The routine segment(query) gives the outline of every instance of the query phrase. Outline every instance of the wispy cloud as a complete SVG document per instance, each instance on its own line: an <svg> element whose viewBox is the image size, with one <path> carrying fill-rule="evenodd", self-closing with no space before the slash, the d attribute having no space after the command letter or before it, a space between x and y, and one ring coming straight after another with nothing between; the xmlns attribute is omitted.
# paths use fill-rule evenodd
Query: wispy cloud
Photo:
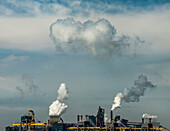
<svg viewBox="0 0 170 131"><path fill-rule="evenodd" d="M5 58L0 61L3 62L8 62L21 61L22 62L29 58L28 56L20 56L10 55Z"/></svg>
<svg viewBox="0 0 170 131"><path fill-rule="evenodd" d="M62 2L60 1L52 1L48 0L44 1L38 0L31 0L27 1L21 0L17 0L9 1L11 0L7 0L5 1L1 1L0 6L0 12L1 16L30 16L35 16L43 14L54 15L67 16L65 15L85 16L89 16L92 12L103 13L113 14L116 13L127 13L127 11L136 11L149 10L147 11L153 10L159 6L164 6L169 4L169 0L160 1L156 0L142 1L144 0L139 1L131 0L122 1L118 0L110 1L106 0L102 1L95 1L97 0L91 1L84 1L78 0L74 1L72 0L68 1L64 0Z"/></svg>
<svg viewBox="0 0 170 131"><path fill-rule="evenodd" d="M3 16L9 16L18 17L16 16L25 17L33 17L38 16L42 14L48 14L48 15L52 14L65 15L69 13L70 12L68 8L65 6L56 2L56 3L45 2L45 3L38 1L31 0L29 1L20 0L22 1L17 0L13 0L13 1L8 0L6 1L1 1L0 8L0 15Z"/></svg>
<svg viewBox="0 0 170 131"><path fill-rule="evenodd" d="M0 77L0 81L5 81L7 79L4 77Z"/></svg>

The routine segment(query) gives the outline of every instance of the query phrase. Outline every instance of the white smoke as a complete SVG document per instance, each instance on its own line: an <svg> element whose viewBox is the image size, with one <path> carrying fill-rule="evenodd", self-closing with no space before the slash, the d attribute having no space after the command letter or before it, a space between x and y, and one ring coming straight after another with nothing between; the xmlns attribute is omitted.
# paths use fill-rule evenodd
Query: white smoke
<svg viewBox="0 0 170 131"><path fill-rule="evenodd" d="M122 93L118 93L114 99L114 104L112 105L112 109L110 110L114 110L116 108L120 108L121 106L123 95Z"/></svg>
<svg viewBox="0 0 170 131"><path fill-rule="evenodd" d="M156 119L158 117L155 115L150 115L146 113L142 115L142 118L148 119L153 118L151 119Z"/></svg>
<svg viewBox="0 0 170 131"><path fill-rule="evenodd" d="M50 110L49 111L49 115L52 116L59 116L65 112L65 111L68 107L66 104L58 102L60 101L58 100L55 101L51 104L49 108Z"/></svg>
<svg viewBox="0 0 170 131"><path fill-rule="evenodd" d="M50 26L50 36L54 43L55 43L57 51L59 52L63 52L65 53L69 51L78 52L87 52L94 56L100 57L101 58L105 57L103 58L111 57L115 55L120 55L125 52L124 49L126 49L131 43L137 44L143 42L138 38L140 37L135 37L134 41L128 36L123 35L119 36L116 34L116 30L114 26L112 26L110 22L108 20L104 19L99 19L98 21L94 22L89 20L83 23L79 21L76 21L72 18L68 18L66 19L59 19L54 23Z"/></svg>
<svg viewBox="0 0 170 131"><path fill-rule="evenodd" d="M58 94L57 100L52 103L49 107L49 115L52 116L59 116L63 114L66 110L68 107L69 106L64 103L62 103L63 100L68 98L69 94L68 96L68 89L66 87L65 83L61 83L61 84L57 92Z"/></svg>
<svg viewBox="0 0 170 131"><path fill-rule="evenodd" d="M65 83L61 83L61 84L57 92L58 94L58 95L57 99L63 101L61 100L67 99L69 95L68 96L68 91L66 87Z"/></svg>
<svg viewBox="0 0 170 131"><path fill-rule="evenodd" d="M134 81L134 87L129 88L125 88L124 91L124 93L118 93L115 98L111 110L113 110L117 108L120 108L121 106L122 101L129 103L130 102L139 102L141 96L145 96L144 95L146 91L146 90L150 89L154 89L156 86L152 84L152 83L148 81L147 77L143 75L140 75L137 80Z"/></svg>

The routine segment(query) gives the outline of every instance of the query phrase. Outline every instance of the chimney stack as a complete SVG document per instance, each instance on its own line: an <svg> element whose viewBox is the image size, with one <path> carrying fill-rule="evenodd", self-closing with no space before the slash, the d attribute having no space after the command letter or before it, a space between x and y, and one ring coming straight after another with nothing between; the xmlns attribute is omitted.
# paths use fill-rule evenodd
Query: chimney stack
<svg viewBox="0 0 170 131"><path fill-rule="evenodd" d="M80 120L79 118L81 117L78 115L77 116L77 122L81 121Z"/></svg>
<svg viewBox="0 0 170 131"><path fill-rule="evenodd" d="M144 118L142 118L142 123L144 123Z"/></svg>
<svg viewBox="0 0 170 131"><path fill-rule="evenodd" d="M49 119L50 124L52 124L56 122L59 122L60 120L60 116L50 116L50 121Z"/></svg>
<svg viewBox="0 0 170 131"><path fill-rule="evenodd" d="M83 121L83 115L79 116L81 117L81 121Z"/></svg>
<svg viewBox="0 0 170 131"><path fill-rule="evenodd" d="M111 109L110 113L110 117L111 121L112 124L113 118L113 111Z"/></svg>

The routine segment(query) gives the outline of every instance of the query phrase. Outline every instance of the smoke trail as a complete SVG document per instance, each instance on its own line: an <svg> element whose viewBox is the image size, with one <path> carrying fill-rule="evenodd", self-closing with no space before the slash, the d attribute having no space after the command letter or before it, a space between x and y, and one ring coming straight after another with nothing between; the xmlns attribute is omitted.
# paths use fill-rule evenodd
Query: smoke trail
<svg viewBox="0 0 170 131"><path fill-rule="evenodd" d="M108 20L104 19L99 19L98 21L94 22L89 20L83 23L79 21L76 21L72 18L69 18L65 19L59 19L54 23L50 26L50 36L56 46L56 50L59 52L63 52L66 53L70 51L75 52L84 52L89 53L94 56L102 58L109 58L115 55L121 55L126 51L124 51L128 46L132 44L132 43L137 45L137 44L143 42L138 38L140 37L131 38L128 36L123 35L119 36L116 34L116 30L114 26L112 26L110 22Z"/></svg>
<svg viewBox="0 0 170 131"><path fill-rule="evenodd" d="M152 84L152 83L148 81L147 77L143 75L140 75L137 80L134 81L134 87L129 88L125 88L124 91L124 93L118 93L115 98L114 101L113 106L112 104L112 109L110 110L113 110L117 108L120 108L121 106L122 101L129 103L130 102L139 102L140 98L140 97L145 95L146 90L150 89L154 89L156 86Z"/></svg>
<svg viewBox="0 0 170 131"><path fill-rule="evenodd" d="M37 93L39 88L36 84L35 86L32 76L28 74L24 74L22 77L22 79L25 83L25 86L28 87L30 93L31 93L35 96Z"/></svg>
<svg viewBox="0 0 170 131"><path fill-rule="evenodd" d="M145 113L145 114L142 115L142 118L150 119L148 118L156 119L158 117L155 115L150 115Z"/></svg>
<svg viewBox="0 0 170 131"><path fill-rule="evenodd" d="M68 107L66 104L61 102L62 101L65 99L67 99L69 95L68 94L68 89L66 87L65 83L61 83L61 84L57 92L58 92L58 95L57 100L52 103L49 107L49 115L52 116L59 116L63 114L66 110Z"/></svg>
<svg viewBox="0 0 170 131"><path fill-rule="evenodd" d="M17 90L21 93L21 100L24 96L24 92L21 88L17 86L16 89Z"/></svg>

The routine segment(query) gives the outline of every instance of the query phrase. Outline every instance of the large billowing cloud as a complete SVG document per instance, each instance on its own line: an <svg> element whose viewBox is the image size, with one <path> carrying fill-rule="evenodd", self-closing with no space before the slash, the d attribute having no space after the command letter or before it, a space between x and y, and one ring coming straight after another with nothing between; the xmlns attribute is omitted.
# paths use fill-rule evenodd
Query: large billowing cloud
<svg viewBox="0 0 170 131"><path fill-rule="evenodd" d="M54 23L50 26L50 36L54 42L56 46L56 48L58 52L63 52L65 53L70 51L77 52L87 52L94 56L97 56L103 58L111 57L115 55L120 55L132 44L138 43L141 42L139 38L137 39L138 38L133 39L128 36L123 35L119 36L117 35L115 27L107 20L105 19L100 19L96 22L88 20L83 23L79 21L76 21L72 18L68 18L66 19L59 19Z"/></svg>

